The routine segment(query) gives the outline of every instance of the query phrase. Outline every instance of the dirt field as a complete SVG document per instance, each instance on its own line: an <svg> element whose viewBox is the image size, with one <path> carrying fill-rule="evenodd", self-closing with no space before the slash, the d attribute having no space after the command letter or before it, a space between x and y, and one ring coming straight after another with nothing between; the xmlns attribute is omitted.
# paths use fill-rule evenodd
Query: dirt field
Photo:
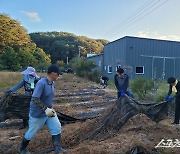
<svg viewBox="0 0 180 154"><path fill-rule="evenodd" d="M116 91L108 88L104 89L99 85L84 79L78 78L71 74L64 74L56 83L56 90L54 102L55 102L55 109L61 112L77 118L90 118L84 122L78 122L62 126L63 147L70 149L69 154L122 154L129 153L136 154L140 153L155 154L179 154L180 152L180 131L180 126L170 126L173 117L168 117L164 120L158 123L156 123L143 114L138 114L130 118L120 130L116 131L111 131L103 132L103 136L92 136L92 132L95 131L100 122L99 119L103 116L105 116L107 111L112 107L116 100ZM17 148L20 143L24 133L26 132L26 129L18 130L18 126L9 126L0 128L0 153L5 154L17 154ZM45 126L29 144L28 149L34 154L53 153L52 150L51 137L47 128ZM161 147L155 148L162 139L169 143L172 139L174 146L176 142L179 147L172 147L172 146L164 148ZM17 120L6 120L9 124L15 121L20 121L16 119Z"/></svg>

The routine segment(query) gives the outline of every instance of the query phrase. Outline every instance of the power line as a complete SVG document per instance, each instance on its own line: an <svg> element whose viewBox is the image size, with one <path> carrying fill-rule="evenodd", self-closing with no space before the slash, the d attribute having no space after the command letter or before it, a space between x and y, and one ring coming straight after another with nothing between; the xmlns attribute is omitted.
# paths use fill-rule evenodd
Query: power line
<svg viewBox="0 0 180 154"><path fill-rule="evenodd" d="M116 26L113 28L112 27L112 31L107 33L108 36L110 34L111 36L112 32L116 31L117 28L118 30L120 26L125 23L132 19L133 17L139 13L139 11L141 11L153 2L155 0L152 0L152 1L144 3L143 5L131 14L129 15L131 16L129 16L123 20Z"/></svg>
<svg viewBox="0 0 180 154"><path fill-rule="evenodd" d="M164 4L168 1L170 0L166 0L166 1L162 3L149 12L144 15L136 20L125 27L120 29L116 34L116 35L123 31L124 30L131 26L135 23L137 22L146 16L151 13Z"/></svg>
<svg viewBox="0 0 180 154"><path fill-rule="evenodd" d="M159 3L161 0L158 0L158 1L149 6L148 8L143 11L141 10L143 12L141 12L138 14L134 16L134 18L123 24L121 27L125 27L127 25L137 18L150 9L155 5ZM121 29L122 29L123 28L121 28ZM112 33L111 32L111 34L112 34Z"/></svg>
<svg viewBox="0 0 180 154"><path fill-rule="evenodd" d="M152 12L167 2L169 0L167 0L164 2L158 5L157 4L163 0L159 0L152 4L152 2L155 0L153 0L149 2L144 4L145 5L142 5L139 9L132 13L129 17L124 20L120 22L120 24L113 29L113 32L111 32L110 36L114 36L115 34L115 37L118 33L132 25L138 21ZM154 8L155 4L157 6ZM153 7L154 9L152 9ZM120 31L119 29L120 27ZM135 20L136 19L138 20Z"/></svg>

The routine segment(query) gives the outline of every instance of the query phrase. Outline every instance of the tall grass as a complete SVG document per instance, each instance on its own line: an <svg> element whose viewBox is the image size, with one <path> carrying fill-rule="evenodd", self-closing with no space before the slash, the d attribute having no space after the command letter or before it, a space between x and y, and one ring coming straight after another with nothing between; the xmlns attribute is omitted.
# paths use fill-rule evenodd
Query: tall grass
<svg viewBox="0 0 180 154"><path fill-rule="evenodd" d="M22 78L22 76L20 72L0 72L0 90L3 91L4 91L10 88L19 82Z"/></svg>

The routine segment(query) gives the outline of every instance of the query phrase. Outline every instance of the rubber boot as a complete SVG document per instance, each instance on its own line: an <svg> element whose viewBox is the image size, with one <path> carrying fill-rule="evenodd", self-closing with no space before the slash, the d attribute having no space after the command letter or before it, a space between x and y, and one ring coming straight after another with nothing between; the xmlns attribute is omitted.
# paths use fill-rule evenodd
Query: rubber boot
<svg viewBox="0 0 180 154"><path fill-rule="evenodd" d="M24 137L19 147L18 146L18 150L19 154L30 154L30 153L26 148L30 141L31 140L26 140Z"/></svg>
<svg viewBox="0 0 180 154"><path fill-rule="evenodd" d="M57 134L59 135L53 135L52 138L53 145L54 149L54 153L57 154L61 153L62 152L68 152L68 150L62 148L61 135L62 134Z"/></svg>
<svg viewBox="0 0 180 154"><path fill-rule="evenodd" d="M19 130L22 129L26 128L28 125L28 120L24 119L23 118L23 123L20 125Z"/></svg>

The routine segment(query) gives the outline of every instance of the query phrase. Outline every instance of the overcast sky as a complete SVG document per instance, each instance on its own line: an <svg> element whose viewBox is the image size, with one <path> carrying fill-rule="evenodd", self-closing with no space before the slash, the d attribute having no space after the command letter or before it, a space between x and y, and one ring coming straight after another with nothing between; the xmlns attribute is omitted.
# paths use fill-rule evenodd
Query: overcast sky
<svg viewBox="0 0 180 154"><path fill-rule="evenodd" d="M180 5L180 0L0 0L0 13L8 14L11 18L16 19L21 23L21 25L27 29L28 33L34 32L61 31L73 33L76 35L81 35L96 39L106 39L112 41L120 38L126 36L131 36L151 38L160 39L173 40L180 41L180 15L179 11Z"/></svg>

